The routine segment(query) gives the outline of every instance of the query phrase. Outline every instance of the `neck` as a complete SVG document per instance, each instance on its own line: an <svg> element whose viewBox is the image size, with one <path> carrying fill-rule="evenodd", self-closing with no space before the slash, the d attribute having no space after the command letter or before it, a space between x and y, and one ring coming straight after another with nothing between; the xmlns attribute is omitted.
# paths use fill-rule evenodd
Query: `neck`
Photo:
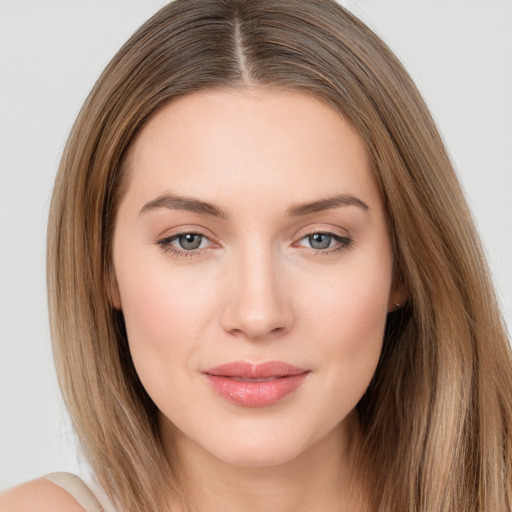
<svg viewBox="0 0 512 512"><path fill-rule="evenodd" d="M278 510L282 512L352 512L367 511L361 485L356 476L355 464L358 423L355 414L336 429L295 458L280 464L262 467L239 466L225 462L207 452L177 429L172 427L163 429L164 442L168 448L173 445L173 459L178 458L183 481L183 487L194 512L204 512L221 509L225 512L268 512ZM186 511L176 503L172 510Z"/></svg>

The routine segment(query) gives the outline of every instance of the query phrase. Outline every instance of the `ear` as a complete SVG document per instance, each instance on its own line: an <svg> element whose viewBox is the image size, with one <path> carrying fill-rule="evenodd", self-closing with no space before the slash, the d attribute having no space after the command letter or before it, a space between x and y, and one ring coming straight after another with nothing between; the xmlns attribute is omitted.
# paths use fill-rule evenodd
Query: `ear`
<svg viewBox="0 0 512 512"><path fill-rule="evenodd" d="M121 299L116 277L115 276L113 269L109 269L107 275L106 283L107 293L108 298L112 307L120 312L122 310Z"/></svg>
<svg viewBox="0 0 512 512"><path fill-rule="evenodd" d="M409 294L407 286L403 277L402 271L397 266L393 270L393 275L392 284L389 296L388 303L388 312L392 312L400 309L405 306L409 298Z"/></svg>

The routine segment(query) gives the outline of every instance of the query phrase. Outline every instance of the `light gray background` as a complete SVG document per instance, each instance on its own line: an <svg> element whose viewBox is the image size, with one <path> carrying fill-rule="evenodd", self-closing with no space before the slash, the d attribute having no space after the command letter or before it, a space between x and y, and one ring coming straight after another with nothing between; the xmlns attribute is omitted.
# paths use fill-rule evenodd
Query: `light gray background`
<svg viewBox="0 0 512 512"><path fill-rule="evenodd" d="M140 24L166 2L162 0L0 0L0 489L57 470L80 471L73 434L57 389L51 356L45 289L44 266L46 218L52 183L67 133L86 95L104 66L119 47ZM508 324L512 323L512 0L348 0L342 2L380 34L402 59L426 98L440 127L466 191L484 240Z"/></svg>

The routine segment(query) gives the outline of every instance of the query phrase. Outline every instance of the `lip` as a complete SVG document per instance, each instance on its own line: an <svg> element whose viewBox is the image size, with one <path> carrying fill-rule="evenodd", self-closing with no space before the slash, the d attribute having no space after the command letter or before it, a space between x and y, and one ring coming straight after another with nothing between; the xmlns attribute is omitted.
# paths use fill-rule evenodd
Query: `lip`
<svg viewBox="0 0 512 512"><path fill-rule="evenodd" d="M310 370L279 361L271 361L259 364L242 361L236 361L211 368L202 372L213 389L223 397L233 403L249 407L265 407L276 403L300 387Z"/></svg>

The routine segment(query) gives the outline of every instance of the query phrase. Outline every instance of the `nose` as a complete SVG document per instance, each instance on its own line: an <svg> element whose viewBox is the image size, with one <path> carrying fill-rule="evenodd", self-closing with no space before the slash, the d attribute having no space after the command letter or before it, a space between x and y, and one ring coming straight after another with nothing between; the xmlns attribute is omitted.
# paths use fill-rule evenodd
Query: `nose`
<svg viewBox="0 0 512 512"><path fill-rule="evenodd" d="M233 335L252 340L261 340L275 337L283 334L291 329L294 321L293 311L290 294L286 284L287 280L283 263L269 250L256 250L252 249L235 258L228 271L229 275L224 292L226 297L221 318L222 325L225 330Z"/></svg>

